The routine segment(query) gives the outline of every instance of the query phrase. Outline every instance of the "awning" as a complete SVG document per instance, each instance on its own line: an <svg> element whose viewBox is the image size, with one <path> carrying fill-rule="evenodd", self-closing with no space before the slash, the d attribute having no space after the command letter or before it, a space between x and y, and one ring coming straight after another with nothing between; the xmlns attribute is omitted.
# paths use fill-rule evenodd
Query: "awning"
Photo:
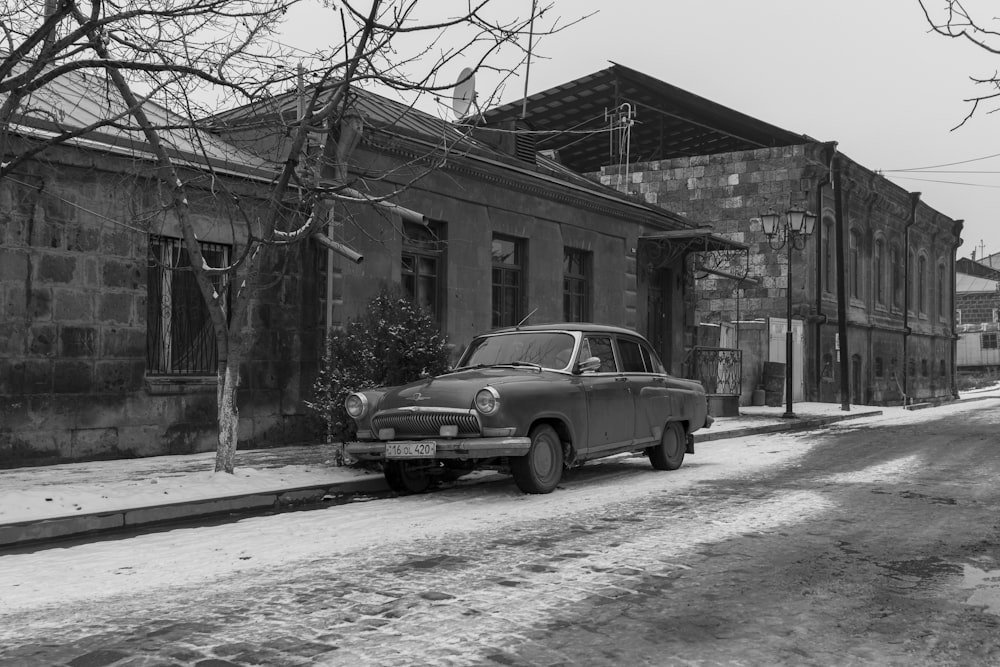
<svg viewBox="0 0 1000 667"><path fill-rule="evenodd" d="M746 280L749 266L749 246L714 233L708 228L673 230L640 236L637 257L640 269L648 273L667 266L691 254L700 255L695 263L696 271L710 273L737 280Z"/></svg>

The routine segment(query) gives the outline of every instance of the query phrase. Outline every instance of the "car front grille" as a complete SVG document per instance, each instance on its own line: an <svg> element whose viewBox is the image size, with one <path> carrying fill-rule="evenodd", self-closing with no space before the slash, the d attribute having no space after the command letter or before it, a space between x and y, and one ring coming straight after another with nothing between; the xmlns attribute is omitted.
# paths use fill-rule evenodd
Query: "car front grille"
<svg viewBox="0 0 1000 667"><path fill-rule="evenodd" d="M416 410L388 411L376 414L372 419L373 431L377 434L381 429L390 428L395 430L395 439L439 436L441 426L454 425L458 426L458 437L477 437L480 433L480 426L476 415L471 411Z"/></svg>

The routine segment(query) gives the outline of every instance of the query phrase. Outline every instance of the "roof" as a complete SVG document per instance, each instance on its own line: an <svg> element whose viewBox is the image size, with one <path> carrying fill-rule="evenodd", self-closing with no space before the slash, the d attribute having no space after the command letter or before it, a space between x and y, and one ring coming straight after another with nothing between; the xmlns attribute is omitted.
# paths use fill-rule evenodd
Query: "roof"
<svg viewBox="0 0 1000 667"><path fill-rule="evenodd" d="M636 331L622 327L582 322L562 322L558 323L525 325L514 327L507 327L490 331L483 335L518 332L557 332L561 331L572 332L586 332L640 336Z"/></svg>
<svg viewBox="0 0 1000 667"><path fill-rule="evenodd" d="M46 139L70 129L85 128L120 116L122 125L106 125L69 141L73 145L153 160L155 156L143 133L134 129L135 123L128 115L127 108L118 94L109 92L112 84L101 74L76 70L62 75L25 97L21 108L31 108L30 115L16 115L11 130L25 136ZM251 153L239 149L212 134L189 127L190 121L147 99L143 104L143 109L154 125L170 128L157 131L169 153L187 166L204 167L206 162L217 170L270 179L275 171L273 165ZM6 101L7 94L0 94L0 103Z"/></svg>
<svg viewBox="0 0 1000 667"><path fill-rule="evenodd" d="M962 273L956 273L956 293L964 294L971 293L988 293L997 292L1000 287L1000 281L992 280L985 278Z"/></svg>
<svg viewBox="0 0 1000 667"><path fill-rule="evenodd" d="M610 156L608 114L627 104L634 114L629 143L630 163L686 156L703 155L806 143L814 140L804 135L794 133L739 112L624 66L613 63L611 67L529 96L524 120L537 134L537 148L556 150L560 160L574 170L585 173L599 171L601 167L619 162ZM488 126L521 117L524 99L486 111L484 115Z"/></svg>
<svg viewBox="0 0 1000 667"><path fill-rule="evenodd" d="M615 206L642 212L643 217L659 222L661 227L693 227L692 223L682 216L650 204L586 177L559 161L540 154L532 154L534 160L530 162L517 158L479 138L475 129L467 125L453 123L396 100L388 98L368 90L352 88L354 109L365 118L366 130L423 143L429 147L446 148L454 159L465 159L476 162L495 171L516 172L527 178L538 181L546 188L558 185L578 191L585 191ZM265 101L227 111L214 117L219 124L237 126L245 119L279 114L288 121L298 113L299 93L293 90Z"/></svg>

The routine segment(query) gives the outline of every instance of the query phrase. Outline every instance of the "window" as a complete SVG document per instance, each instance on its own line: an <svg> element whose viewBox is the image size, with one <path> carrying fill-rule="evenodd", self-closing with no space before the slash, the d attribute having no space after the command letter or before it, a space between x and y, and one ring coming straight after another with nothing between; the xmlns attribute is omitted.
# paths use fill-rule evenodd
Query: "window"
<svg viewBox="0 0 1000 667"><path fill-rule="evenodd" d="M443 275L446 264L443 258L444 246L442 227L424 226L412 223L404 223L404 233L401 257L401 280L403 291L413 302L432 315L439 324L443 321L441 302L445 280Z"/></svg>
<svg viewBox="0 0 1000 667"><path fill-rule="evenodd" d="M885 305L884 274L884 260L883 255L884 243L882 239L877 239L874 244L873 257L874 287L877 305Z"/></svg>
<svg viewBox="0 0 1000 667"><path fill-rule="evenodd" d="M619 338L618 343L619 352L621 356L623 372L638 373L649 372L645 364L640 346L637 341L626 340Z"/></svg>
<svg viewBox="0 0 1000 667"><path fill-rule="evenodd" d="M826 220L823 227L823 238L822 242L823 246L823 276L824 290L829 293L834 293L834 287L835 277L834 268L834 227L832 221Z"/></svg>
<svg viewBox="0 0 1000 667"><path fill-rule="evenodd" d="M929 376L929 367L927 359L921 359L921 375L925 377Z"/></svg>
<svg viewBox="0 0 1000 667"><path fill-rule="evenodd" d="M937 274L937 310L939 319L943 319L945 316L945 304L946 300L945 289L945 270L943 264L939 264Z"/></svg>
<svg viewBox="0 0 1000 667"><path fill-rule="evenodd" d="M217 372L217 351L215 333L209 312L192 271L178 270L190 266L189 257L181 239L150 235L147 280L147 370L155 374L178 375L211 375ZM228 265L230 258L230 246L200 242L201 251L208 263L215 267ZM213 277L213 282L223 299L224 306L228 312L228 288L221 277Z"/></svg>
<svg viewBox="0 0 1000 667"><path fill-rule="evenodd" d="M890 288L892 296L892 306L897 309L903 308L903 275L900 250L897 246L893 245L890 250Z"/></svg>
<svg viewBox="0 0 1000 667"><path fill-rule="evenodd" d="M586 251L564 248L564 292L563 296L564 318L566 322L585 322L590 320L590 304L591 280L590 276L591 254Z"/></svg>
<svg viewBox="0 0 1000 667"><path fill-rule="evenodd" d="M849 254L850 264L849 268L850 284L850 293L852 298L861 299L861 293L860 258L860 233L856 230L851 230L850 235L850 250Z"/></svg>
<svg viewBox="0 0 1000 667"><path fill-rule="evenodd" d="M981 334L981 349L998 349L998 332L985 332Z"/></svg>
<svg viewBox="0 0 1000 667"><path fill-rule="evenodd" d="M522 240L495 235L492 242L492 324L494 328L518 325L523 318L523 303L525 260L524 244Z"/></svg>
<svg viewBox="0 0 1000 667"><path fill-rule="evenodd" d="M583 341L581 350L580 361L584 361L591 357L598 357L602 362L600 367L597 372L608 372L615 373L617 370L611 338L606 336L587 336Z"/></svg>
<svg viewBox="0 0 1000 667"><path fill-rule="evenodd" d="M906 307L908 311L913 312L914 310L915 301L916 281L917 279L915 275L908 289L910 289L910 293L907 297L907 302ZM911 249L908 253L908 262L907 266L912 270L916 267L914 255L913 251Z"/></svg>
<svg viewBox="0 0 1000 667"><path fill-rule="evenodd" d="M880 357L876 357L874 361L874 373L875 377L881 378L884 374L883 365L883 359Z"/></svg>
<svg viewBox="0 0 1000 667"><path fill-rule="evenodd" d="M926 288L927 282L926 278L927 262L925 256L920 256L918 261L917 284L917 296L918 312L923 313L927 312L927 293Z"/></svg>

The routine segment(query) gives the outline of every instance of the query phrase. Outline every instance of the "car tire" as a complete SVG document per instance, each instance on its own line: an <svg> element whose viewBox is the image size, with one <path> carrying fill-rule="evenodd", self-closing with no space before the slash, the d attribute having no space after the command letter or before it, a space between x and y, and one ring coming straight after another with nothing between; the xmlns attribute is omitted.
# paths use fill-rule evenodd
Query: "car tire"
<svg viewBox="0 0 1000 667"><path fill-rule="evenodd" d="M561 480L564 460L561 440L555 430L547 424L542 424L535 427L530 433L531 445L528 454L511 459L511 470L516 484L523 493L544 494L552 492Z"/></svg>
<svg viewBox="0 0 1000 667"><path fill-rule="evenodd" d="M384 476L388 485L392 491L403 494L414 494L426 491L431 486L431 478L427 471L425 462L419 461L401 461L394 460L384 462Z"/></svg>
<svg viewBox="0 0 1000 667"><path fill-rule="evenodd" d="M684 459L686 448L686 434L680 422L668 422L664 428L660 444L647 449L647 454L653 467L658 470L675 470L681 467Z"/></svg>

